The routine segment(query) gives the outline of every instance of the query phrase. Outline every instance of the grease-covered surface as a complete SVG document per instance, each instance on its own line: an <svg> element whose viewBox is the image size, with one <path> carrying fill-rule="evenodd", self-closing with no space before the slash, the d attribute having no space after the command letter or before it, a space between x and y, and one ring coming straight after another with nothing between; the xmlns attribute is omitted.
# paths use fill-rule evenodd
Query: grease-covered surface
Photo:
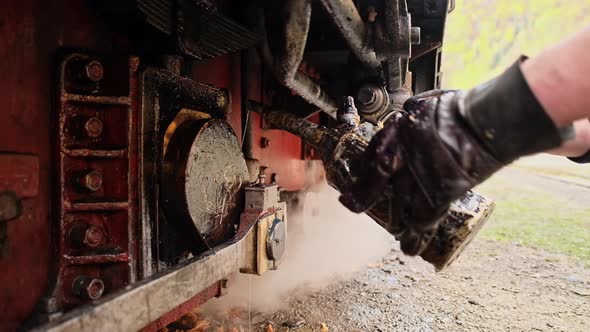
<svg viewBox="0 0 590 332"><path fill-rule="evenodd" d="M229 228L233 227L232 220L236 220L239 212L238 206L241 199L240 193L242 188L249 184L249 176L244 158L239 145L237 138L227 123L220 120L213 120L206 124L193 143L187 162L185 195L187 199L189 212L195 225L203 235L208 234L214 237L212 231L224 224Z"/></svg>
<svg viewBox="0 0 590 332"><path fill-rule="evenodd" d="M241 189L249 183L249 174L237 138L229 125L225 121L218 119L210 120L190 120L180 125L172 136L167 147L164 166L163 187L167 194L165 201L168 213L179 216L181 220L188 219L204 240L207 247L219 244L231 237L233 230L233 222L238 216L241 210L242 193Z"/></svg>

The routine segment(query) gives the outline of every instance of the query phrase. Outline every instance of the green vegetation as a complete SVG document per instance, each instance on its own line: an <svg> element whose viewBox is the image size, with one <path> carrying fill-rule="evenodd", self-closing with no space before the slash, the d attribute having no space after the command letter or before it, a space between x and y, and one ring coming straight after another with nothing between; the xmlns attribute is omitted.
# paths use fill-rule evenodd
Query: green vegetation
<svg viewBox="0 0 590 332"><path fill-rule="evenodd" d="M560 199L544 190L532 190L523 188L513 179L506 179L501 176L496 176L476 189L496 201L496 209L481 233L481 237L493 240L515 242L523 245L545 249L550 251L564 253L575 257L590 266L590 208L584 208Z"/></svg>
<svg viewBox="0 0 590 332"><path fill-rule="evenodd" d="M533 56L543 49L556 43L573 33L590 24L590 0L456 0L456 10L448 16L445 36L442 65L443 69L443 86L447 88L468 88L496 76L523 54ZM571 205L543 188L527 190L520 186L517 179L508 179L498 175L480 187L480 191L496 201L497 208L482 233L483 237L496 240L516 242L531 246L568 254L578 258L590 266L590 209ZM518 166L546 174L562 175L566 171L559 166L550 168L548 164L534 162ZM583 172L573 169L567 171L568 175L587 179L587 168Z"/></svg>
<svg viewBox="0 0 590 332"><path fill-rule="evenodd" d="M450 88L469 88L498 74L517 59L520 54L533 55L585 26L590 24L590 1L586 0L456 0L456 9L447 17L443 55L443 86Z"/></svg>

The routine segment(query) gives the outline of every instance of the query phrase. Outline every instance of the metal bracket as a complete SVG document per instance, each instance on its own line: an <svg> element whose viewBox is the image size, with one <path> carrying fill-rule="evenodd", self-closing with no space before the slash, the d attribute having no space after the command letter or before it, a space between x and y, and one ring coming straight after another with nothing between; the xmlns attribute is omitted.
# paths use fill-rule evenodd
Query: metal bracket
<svg viewBox="0 0 590 332"><path fill-rule="evenodd" d="M255 248L250 248L251 256L256 258L251 260L249 265L241 269L241 272L260 275L271 269L275 269L279 265L282 258L285 244L287 239L286 235L287 227L287 207L285 202L280 202L278 188L277 184L264 184L264 173L259 174L259 182L245 188L246 194L246 200L245 209L241 216L241 223L248 223L253 220L257 220L257 239ZM281 230L277 231L277 222L280 226ZM278 244L275 240L279 240Z"/></svg>
<svg viewBox="0 0 590 332"><path fill-rule="evenodd" d="M92 55L73 53L64 58L60 66L60 74L57 142L58 146L58 158L57 175L59 187L57 230L58 237L57 280L52 295L64 309L68 310L121 288L136 280L136 268L135 259L137 251L136 241L137 191L137 72L139 65L139 58L100 58Z"/></svg>

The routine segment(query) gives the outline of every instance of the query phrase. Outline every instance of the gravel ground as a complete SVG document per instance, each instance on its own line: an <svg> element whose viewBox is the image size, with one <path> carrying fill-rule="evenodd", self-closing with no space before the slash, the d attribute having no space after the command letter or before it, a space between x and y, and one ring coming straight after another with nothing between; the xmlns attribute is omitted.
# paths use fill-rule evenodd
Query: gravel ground
<svg viewBox="0 0 590 332"><path fill-rule="evenodd" d="M455 265L444 273L435 273L429 265L419 259L407 258L395 248L380 262L371 266L352 280L332 285L307 296L292 298L287 308L265 318L274 325L276 331L319 331L320 323L325 323L332 331L587 331L590 327L590 270L566 256L528 248L513 244L476 240ZM282 326L302 320L306 323L296 328ZM264 331L262 324L257 329Z"/></svg>
<svg viewBox="0 0 590 332"><path fill-rule="evenodd" d="M335 282L311 294L292 297L283 309L257 319L273 322L274 331L320 331L320 323L325 323L331 331L580 331L590 331L590 266L588 261L582 261L566 255L523 246L518 243L492 241L479 235L456 263L443 273L435 273L431 267L419 258L410 258L403 255L394 244L390 244L389 253L381 260L345 281ZM546 199L563 202L562 211L554 211L560 216L565 211L588 207L590 192L579 172L579 166L568 162L563 158L540 156L525 159L514 167L505 169L481 189L491 194L511 193L502 197L491 197L503 201L515 199L532 191ZM514 214L513 221L505 220L504 224L519 223L519 216ZM492 216L488 226L493 227L501 221ZM306 322L295 328L284 326L302 322ZM544 172L531 172L531 168L540 169ZM264 331L263 324L259 324L256 329ZM499 208L508 209L504 202ZM579 232L590 232L589 228ZM570 234L573 242L575 236Z"/></svg>
<svg viewBox="0 0 590 332"><path fill-rule="evenodd" d="M406 257L399 250L392 237L363 216L353 215L337 205L337 193L328 192L308 200L304 206L312 211L304 218L290 217L290 230L299 229L295 234L305 234L300 238L290 235L291 254L279 268L260 277L237 275L230 283L229 294L203 307L204 316L213 321L216 314L230 312L229 316L237 317L238 327L229 331L270 331L266 323L271 322L274 332L293 331L347 332L402 331L590 331L590 261L573 251L568 255L555 253L566 246L555 246L556 241L570 241L577 250L587 250L586 236L590 230L590 212L587 208L590 201L590 189L583 184L570 179L581 179L576 176L564 178L563 173L572 174L567 163L552 165L561 172L531 172L530 167L543 165L543 159L527 159L524 167L520 164L502 171L479 189L499 201L497 210L481 233L449 269L441 273L435 273L430 265L419 258ZM504 231L520 235L513 240L496 241L499 227ZM539 242L554 252L522 245ZM532 242L523 241L524 231L536 234ZM575 227L564 220L579 221ZM531 225L529 230L522 227L526 221ZM537 241L541 233L544 241Z"/></svg>

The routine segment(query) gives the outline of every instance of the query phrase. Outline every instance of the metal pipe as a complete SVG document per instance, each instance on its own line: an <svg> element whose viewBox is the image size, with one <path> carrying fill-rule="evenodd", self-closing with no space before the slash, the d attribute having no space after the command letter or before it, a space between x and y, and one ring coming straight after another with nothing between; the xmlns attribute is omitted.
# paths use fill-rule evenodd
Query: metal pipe
<svg viewBox="0 0 590 332"><path fill-rule="evenodd" d="M281 84L294 91L305 100L314 105L334 118L337 108L336 103L323 91L319 84L298 70L299 66L302 61L308 33L311 16L311 0L288 0L286 3L286 10L289 14L285 26L283 39L285 44L284 48L276 52L271 51L266 30L264 16L259 20L261 29L265 37L261 49L261 55L264 61L271 69L275 77Z"/></svg>
<svg viewBox="0 0 590 332"><path fill-rule="evenodd" d="M303 141L317 149L321 147L328 137L334 138L331 130L321 127L316 124L301 118L286 111L280 110L266 110L260 107L257 107L251 103L249 109L260 114L264 119L272 124L279 129L287 131L301 138Z"/></svg>
<svg viewBox="0 0 590 332"><path fill-rule="evenodd" d="M195 106L206 107L212 110L219 111L225 111L229 104L229 96L224 90L218 89L199 83L187 78L176 75L166 70L150 68L144 73L153 81L155 81L158 87L171 93L177 96L186 96Z"/></svg>
<svg viewBox="0 0 590 332"><path fill-rule="evenodd" d="M241 100L241 117L242 139L242 151L246 159L253 159L252 150L252 128L250 118L250 113L248 108L249 86L250 88L249 79L249 68L248 64L249 58L249 50L245 50L241 52L240 59L240 78Z"/></svg>
<svg viewBox="0 0 590 332"><path fill-rule="evenodd" d="M321 0L322 5L338 30L339 30L346 41L351 50L359 61L368 68L375 69L380 67L381 63L377 58L375 51L368 44L366 39L367 33L367 28L352 0Z"/></svg>

